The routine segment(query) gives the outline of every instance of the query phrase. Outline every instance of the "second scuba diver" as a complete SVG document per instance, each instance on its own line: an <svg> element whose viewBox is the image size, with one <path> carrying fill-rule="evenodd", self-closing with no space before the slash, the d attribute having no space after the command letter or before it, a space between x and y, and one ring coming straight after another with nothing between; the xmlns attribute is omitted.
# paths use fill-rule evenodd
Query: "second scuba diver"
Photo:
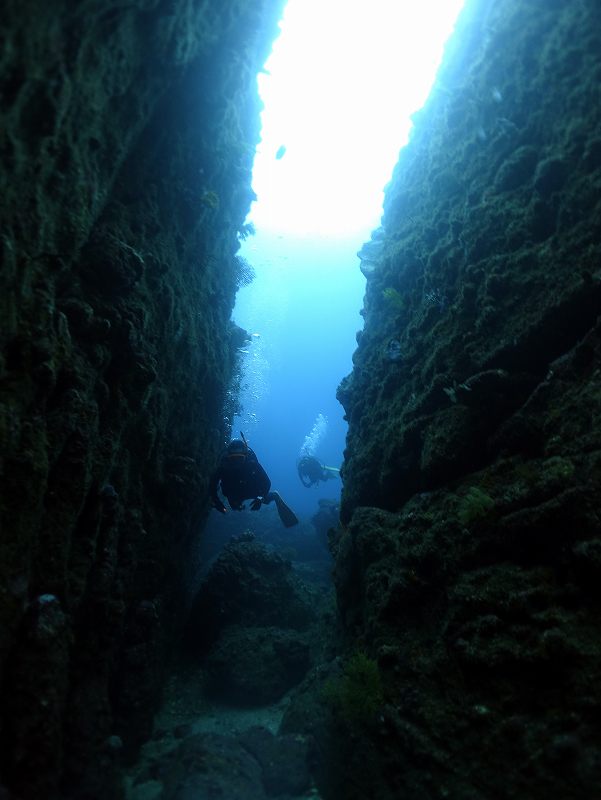
<svg viewBox="0 0 601 800"><path fill-rule="evenodd" d="M327 480L340 477L340 470L334 467L322 465L317 458L309 455L305 455L297 462L297 468L300 480L306 488L319 484L320 481L326 482Z"/></svg>

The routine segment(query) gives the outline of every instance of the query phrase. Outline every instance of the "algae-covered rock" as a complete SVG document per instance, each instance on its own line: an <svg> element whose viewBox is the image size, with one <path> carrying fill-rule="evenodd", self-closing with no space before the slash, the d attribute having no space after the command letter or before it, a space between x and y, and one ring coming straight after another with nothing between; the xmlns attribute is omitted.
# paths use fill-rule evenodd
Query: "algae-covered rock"
<svg viewBox="0 0 601 800"><path fill-rule="evenodd" d="M379 665L385 703L380 729L336 743L331 762L349 766L329 795L353 798L545 798L553 795L582 800L595 792L601 776L597 734L600 708L601 654L595 629L599 610L598 571L601 328L600 199L591 189L601 178L598 141L601 108L588 98L601 73L601 20L597 6L504 2L469 2L449 45L433 92L414 120L415 126L386 189L376 268L369 272L363 311L365 325L353 358L354 369L338 389L349 425L342 475L341 527L332 539L338 608L348 651L361 650Z"/></svg>
<svg viewBox="0 0 601 800"><path fill-rule="evenodd" d="M152 754L137 772L127 795L130 800L148 800L153 797L165 800L190 800L207 797L226 797L230 800L265 800L269 797L281 800L310 797L310 778L307 754L307 744L302 737L289 735L275 735L266 728L254 724L246 730L225 735L217 733L180 730L175 731L175 740L169 748L167 742L162 752Z"/></svg>
<svg viewBox="0 0 601 800"><path fill-rule="evenodd" d="M153 796L173 800L190 800L201 797L218 796L227 797L233 800L246 800L251 797L263 800L267 797L264 789L260 764L235 738L216 733L200 733L185 738L172 752L154 762L149 770L148 776L140 776L139 781L143 790L142 797Z"/></svg>
<svg viewBox="0 0 601 800"><path fill-rule="evenodd" d="M248 706L259 706L277 701L292 687L300 682L310 665L309 637L298 632L276 628L244 627L231 624L222 634L210 651L207 661L209 679L208 690L210 694L229 704Z"/></svg>
<svg viewBox="0 0 601 800"><path fill-rule="evenodd" d="M282 734L275 736L265 728L253 727L239 737L245 748L254 755L261 765L263 772L263 781L266 792L270 795L287 795L296 796L307 792L310 788L311 781L308 762L307 743L304 737Z"/></svg>
<svg viewBox="0 0 601 800"><path fill-rule="evenodd" d="M186 3L141 2L116 6L97 0L84 4L34 2L5 5L0 23L3 52L0 70L2 111L0 325L0 451L2 535L0 539L0 726L3 735L2 780L16 797L56 797L62 792L105 800L119 796L118 760L131 757L152 728L168 657L180 635L192 585L197 585L194 541L208 510L207 485L229 427L226 399L235 382L238 356L230 322L236 289L245 278L235 256L252 197L251 170L260 124L256 76L271 47L282 5L279 0ZM55 596L64 616L64 630L46 656L27 639L28 609L35 597ZM21 665L19 691L6 677L15 665ZM119 752L104 745L115 736L123 745Z"/></svg>
<svg viewBox="0 0 601 800"><path fill-rule="evenodd" d="M317 618L316 608L313 603L314 590L295 578L290 562L255 541L234 541L227 545L214 563L196 595L190 614L187 635L188 644L192 651L203 651L210 647L224 629L231 625L241 625L251 627L263 627L270 626L301 631L306 630Z"/></svg>

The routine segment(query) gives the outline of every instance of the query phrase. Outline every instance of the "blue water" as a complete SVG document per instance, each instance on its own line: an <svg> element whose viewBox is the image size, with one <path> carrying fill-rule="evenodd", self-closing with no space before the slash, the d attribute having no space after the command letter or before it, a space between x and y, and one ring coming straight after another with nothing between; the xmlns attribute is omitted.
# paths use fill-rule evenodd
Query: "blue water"
<svg viewBox="0 0 601 800"><path fill-rule="evenodd" d="M315 456L325 465L341 467L347 427L343 417L344 411L336 398L337 384L352 370L352 355L356 347L355 333L362 328L361 310L365 283L356 253L369 237L369 231L359 231L342 238L280 236L260 231L244 243L240 254L255 268L256 280L239 291L233 317L236 323L254 335L244 357L241 403L243 407L241 415L234 420L233 434L237 437L242 430L270 477L273 486L301 518L307 519L317 510L319 498L339 499L342 485L339 478L305 489L298 476L296 463L302 446L320 414L327 418L327 425L315 448Z"/></svg>
<svg viewBox="0 0 601 800"><path fill-rule="evenodd" d="M411 126L410 117L425 101L442 56L442 44L451 31L464 0L453 0L434 20L427 7L390 3L357 3L349 14L344 3L324 4L289 0L272 52L257 80L263 106L260 137L253 167L253 188L258 197L249 217L257 226L257 235L244 241L240 254L255 268L256 280L238 292L233 320L254 335L245 355L241 413L232 426L234 438L244 433L283 499L305 520L315 513L320 498L339 500L342 486L339 478L306 489L298 478L296 463L304 441L321 414L328 424L313 453L324 465L341 467L347 428L335 393L340 381L351 371L356 332L362 328L363 277L356 254L379 223L384 190ZM313 31L318 17L320 34L312 40L311 59L306 58L307 31ZM289 231L329 231L329 236L289 233ZM398 47L399 29L407 35L407 47ZM340 30L340 9L345 8L345 31ZM361 41L363 58L358 59L356 42Z"/></svg>

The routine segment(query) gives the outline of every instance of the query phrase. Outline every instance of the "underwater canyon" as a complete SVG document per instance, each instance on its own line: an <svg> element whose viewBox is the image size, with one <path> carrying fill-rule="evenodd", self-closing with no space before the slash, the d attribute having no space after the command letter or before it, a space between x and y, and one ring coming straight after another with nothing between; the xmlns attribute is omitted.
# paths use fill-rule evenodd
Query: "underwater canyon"
<svg viewBox="0 0 601 800"><path fill-rule="evenodd" d="M173 664L192 624L216 674L245 690L231 653L259 652L274 676L254 675L262 701L291 692L278 734L239 742L245 756L212 750L210 757L249 772L258 789L211 795L196 776L209 768L197 739L181 731L171 762L152 773L152 797L174 800L196 797L452 800L592 798L601 783L601 532L601 9L594 0L467 0L427 104L415 115L413 131L386 189L382 223L358 254L366 289L352 372L337 389L348 423L340 519L324 504L318 528L331 553L336 608L317 615L316 593L298 582L286 560L241 537L224 548L197 595L198 541L209 511L208 485L234 415L239 354L247 335L230 321L237 289L247 280L238 252L253 194L250 175L260 131L256 79L278 30L283 0L159 0L10 3L0 22L4 45L0 65L2 213L0 295L0 797L93 800L125 797L123 774L151 738ZM267 756L284 766L301 759L314 788L277 774Z"/></svg>

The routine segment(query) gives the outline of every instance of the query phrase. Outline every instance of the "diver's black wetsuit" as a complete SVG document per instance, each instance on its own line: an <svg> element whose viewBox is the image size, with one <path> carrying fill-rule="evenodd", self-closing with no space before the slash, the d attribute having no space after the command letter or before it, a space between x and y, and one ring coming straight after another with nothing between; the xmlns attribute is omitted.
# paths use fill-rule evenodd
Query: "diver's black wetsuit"
<svg viewBox="0 0 601 800"><path fill-rule="evenodd" d="M244 510L243 501L253 499L249 508L253 511L258 511L263 504L267 505L274 501L281 521L287 528L298 524L298 519L276 491L270 491L271 482L264 469L259 463L255 453L248 446L244 438L230 442L226 451L222 456L218 467L211 478L209 488L213 507L221 513L226 513L226 508L218 494L219 485L232 510Z"/></svg>
<svg viewBox="0 0 601 800"><path fill-rule="evenodd" d="M221 490L233 510L240 510L244 500L255 499L260 497L264 498L268 495L271 485L270 479L251 448L247 448L246 453L242 455L226 453L222 456L219 466L211 478L210 487L210 495L214 506L220 511L224 509L217 493L218 487L221 483Z"/></svg>
<svg viewBox="0 0 601 800"><path fill-rule="evenodd" d="M327 480L327 475L323 466L314 456L305 455L300 460L297 465L298 474L303 485L308 488L319 483Z"/></svg>

